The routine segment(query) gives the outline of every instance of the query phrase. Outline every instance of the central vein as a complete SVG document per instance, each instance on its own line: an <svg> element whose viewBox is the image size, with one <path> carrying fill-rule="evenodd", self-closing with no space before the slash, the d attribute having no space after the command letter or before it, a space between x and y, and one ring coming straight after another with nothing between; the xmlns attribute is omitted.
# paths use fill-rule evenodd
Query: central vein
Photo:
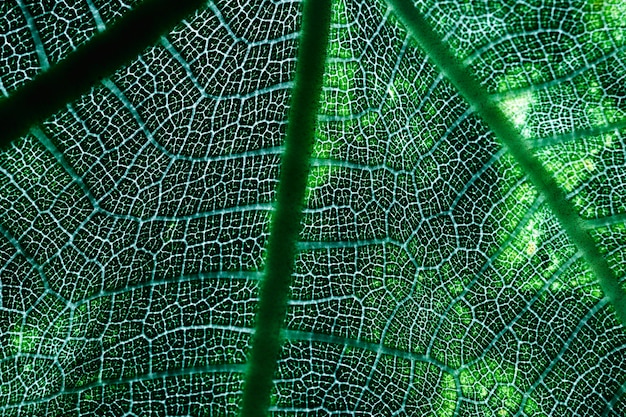
<svg viewBox="0 0 626 417"><path fill-rule="evenodd" d="M270 396L282 342L282 330L287 310L288 296L296 250L296 245L301 226L302 209L309 168L309 159L312 150L321 90L330 20L331 0L304 0L302 23L293 94L291 98L284 152L282 157L275 212L272 219L264 278L261 282L258 310L256 314L255 329L243 393L242 417L266 417L270 402Z"/></svg>

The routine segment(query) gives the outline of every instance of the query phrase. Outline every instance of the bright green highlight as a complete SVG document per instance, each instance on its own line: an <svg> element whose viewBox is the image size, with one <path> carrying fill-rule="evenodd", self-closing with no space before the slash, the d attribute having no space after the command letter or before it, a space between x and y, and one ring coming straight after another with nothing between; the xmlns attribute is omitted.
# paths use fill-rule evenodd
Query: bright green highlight
<svg viewBox="0 0 626 417"><path fill-rule="evenodd" d="M544 206L536 211L519 232L514 239L501 253L494 263L499 271L510 280L515 280L510 283L524 290L536 291L541 288L544 284L559 267L572 256L573 247L562 245L556 248L546 243L552 236L555 230L554 225L556 221L552 217L548 208ZM517 271L522 271L521 276Z"/></svg>
<svg viewBox="0 0 626 417"><path fill-rule="evenodd" d="M36 353L38 345L42 338L41 332L37 329L29 327L28 329L22 330L20 326L15 326L11 332L11 348L12 354L25 353Z"/></svg>
<svg viewBox="0 0 626 417"><path fill-rule="evenodd" d="M335 90L337 89L325 89L322 93L322 99L320 112L325 115L342 116L346 117L354 113L352 106L354 99L356 99L356 95L348 93L348 89Z"/></svg>
<svg viewBox="0 0 626 417"><path fill-rule="evenodd" d="M385 140L377 133L377 127L382 123L382 119L378 113L369 111L363 114L359 120L361 129L367 136L367 138L362 137L361 132L355 132L353 139L359 146L367 147L370 149L376 149ZM375 162L376 157L371 158L372 162ZM384 158L384 155L380 155L379 158Z"/></svg>
<svg viewBox="0 0 626 417"><path fill-rule="evenodd" d="M531 114L532 106L535 101L533 94L529 91L526 91L507 98L500 103L500 107L504 113L508 116L513 123L521 132L522 136L526 137L530 136L530 131L525 127L528 120L528 116Z"/></svg>
<svg viewBox="0 0 626 417"><path fill-rule="evenodd" d="M626 25L626 3L620 0L614 0L610 2L609 13L609 21L615 22L615 29L611 31L613 37L618 45L624 45L626 42L626 37L623 29Z"/></svg>
<svg viewBox="0 0 626 417"><path fill-rule="evenodd" d="M356 99L356 94L352 92L355 87L354 81L361 77L360 65L357 60L349 60L354 58L351 48L352 39L356 35L355 29L348 25L349 21L347 6L345 0L332 1L331 20L331 26L329 34L329 43L327 47L327 58L323 75L323 86L320 113L330 115L348 116L354 113L352 104Z"/></svg>
<svg viewBox="0 0 626 417"><path fill-rule="evenodd" d="M623 261L626 259L626 248L623 247L623 244L626 240L626 223L615 223L617 224L605 225L595 228L592 234L595 241L602 247L603 253L611 253L607 256L609 261L619 275L622 276L626 274L626 262ZM623 207L623 212L626 212L626 208ZM626 286L626 282L623 282L623 286Z"/></svg>
<svg viewBox="0 0 626 417"><path fill-rule="evenodd" d="M496 80L497 91L503 93L508 91L526 88L530 85L540 83L546 80L539 64L535 62L527 62L521 65L508 67L505 68L505 75L498 78Z"/></svg>
<svg viewBox="0 0 626 417"><path fill-rule="evenodd" d="M326 65L324 80L324 86L327 87L336 88L341 90L347 92L351 89L353 80L360 74L358 62L352 61L329 61Z"/></svg>
<svg viewBox="0 0 626 417"><path fill-rule="evenodd" d="M311 157L315 159L328 159L332 157L334 150L338 147L337 140L329 134L327 130L317 130L315 136L315 141L312 152Z"/></svg>
<svg viewBox="0 0 626 417"><path fill-rule="evenodd" d="M436 397L437 402L434 408L437 416L440 417L452 417L456 408L457 396L457 389L453 376L447 373L444 373L441 379L440 384L441 386L439 391L440 395Z"/></svg>
<svg viewBox="0 0 626 417"><path fill-rule="evenodd" d="M331 11L331 25L347 25L350 21L348 14L347 3L346 5L346 0L336 0L332 2ZM330 38L332 41L332 36Z"/></svg>
<svg viewBox="0 0 626 417"><path fill-rule="evenodd" d="M575 249L570 245L562 244L560 239L549 243L558 229L555 225L555 220L546 206L541 206L526 223L512 241L501 253L499 257L495 260L494 265L504 277L511 280L510 284L525 291L535 292L542 288L558 269L575 254ZM549 286L549 291L576 291L579 296L590 297L596 301L602 297L600 290L593 275L587 266L580 260L572 265L565 273L559 275Z"/></svg>
<svg viewBox="0 0 626 417"><path fill-rule="evenodd" d="M409 406L414 403L424 405L428 404L428 408L424 407L420 410L428 412L423 415L442 417L452 417L456 408L458 397L458 389L455 383L454 377L450 374L431 364L418 361L414 361L412 371L413 375L411 383L411 388L408 392L406 402ZM436 385L432 383L436 381Z"/></svg>
<svg viewBox="0 0 626 417"><path fill-rule="evenodd" d="M515 158L530 180L541 193L566 232L592 268L605 294L613 306L622 324L626 326L626 293L619 283L618 279L606 260L601 254L592 238L582 226L577 212L556 180L536 156L532 154L526 143L510 120L503 114L501 109L492 100L473 76L458 60L452 53L448 45L444 44L439 36L409 0L387 0L400 19L418 41L423 49L437 66L443 70L447 78L482 118Z"/></svg>
<svg viewBox="0 0 626 417"><path fill-rule="evenodd" d="M510 367L504 367L491 359L485 358L474 364L470 367L462 370L459 375L463 396L471 399L485 402L484 407L484 415L491 415L491 411L496 410L497 417L504 417L513 416L518 410L521 404L522 398L522 394L516 386L519 382L515 380L515 369Z"/></svg>
<svg viewBox="0 0 626 417"><path fill-rule="evenodd" d="M620 47L626 44L626 36L624 32L624 27L626 27L626 3L622 0L589 0L593 9L599 10L600 14L596 13L592 15L596 23L596 27L601 28L606 26L609 36L603 31L594 31L592 35L592 40L606 50L612 51L616 46Z"/></svg>
<svg viewBox="0 0 626 417"><path fill-rule="evenodd" d="M540 405L532 398L528 398L523 409L524 413L529 417L550 417L545 411L545 409L542 409Z"/></svg>
<svg viewBox="0 0 626 417"><path fill-rule="evenodd" d="M56 355L63 346L63 342L67 337L70 327L70 318L68 310L64 310L63 306L59 303L52 302L48 299L49 305L45 301L38 306L44 311L32 310L24 325L20 323L13 326L10 332L11 350L12 354L25 353L47 355Z"/></svg>
<svg viewBox="0 0 626 417"><path fill-rule="evenodd" d="M446 320L439 332L435 347L433 349L431 354L433 358L443 363L452 368L459 368L467 360L471 359L469 354L464 350L465 340L475 336L476 327L472 327L472 330L468 331L472 322L473 318L471 307L466 303L461 301L455 303L447 313Z"/></svg>
<svg viewBox="0 0 626 417"><path fill-rule="evenodd" d="M307 184L305 192L305 201L310 203L318 187L325 184L330 184L332 173L338 169L337 167L329 166L314 166L316 167L311 167L307 181Z"/></svg>
<svg viewBox="0 0 626 417"><path fill-rule="evenodd" d="M314 144L311 157L315 159L347 160L355 163L372 165L381 164L384 160L385 155L382 150L384 140L379 133L382 122L381 118L377 112L366 112L359 118L351 118L344 120L321 123L316 131Z"/></svg>
<svg viewBox="0 0 626 417"><path fill-rule="evenodd" d="M608 144L612 143L612 134L605 134L597 137L585 139L584 142L570 142L552 147L544 148L537 151L537 157L543 162L545 167L555 178L558 184L565 190L570 192L578 187L596 173L599 160L599 154Z"/></svg>

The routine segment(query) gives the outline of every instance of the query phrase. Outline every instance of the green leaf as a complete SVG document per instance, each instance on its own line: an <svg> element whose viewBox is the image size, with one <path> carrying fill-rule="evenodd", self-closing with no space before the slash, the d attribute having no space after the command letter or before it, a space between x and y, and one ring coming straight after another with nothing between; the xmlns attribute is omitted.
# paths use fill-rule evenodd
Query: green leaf
<svg viewBox="0 0 626 417"><path fill-rule="evenodd" d="M254 361L274 374L272 391L248 397L248 408L273 415L620 416L626 413L626 330L617 317L624 314L626 247L626 141L626 11L621 0L420 2L333 0L319 107L311 97L302 117L317 121L312 152L295 165L309 180L291 189L287 170L289 132L313 131L295 120L297 85L315 86L297 78L309 31L302 32L303 4L296 2L208 2L195 12L165 13L175 28L158 27L150 39L126 38L101 66L78 57L133 16L150 26L144 7L152 2L83 0L60 3L21 0L1 3L0 136L12 141L0 158L0 416L211 416L240 414ZM285 310L285 295L261 289L270 279L272 261L282 269L282 283L294 271ZM279 359L251 353L264 332L282 349ZM281 192L292 190L293 208L304 195L302 214L281 215ZM91 80L84 86L72 85L71 61ZM264 304L277 312L266 323L254 317ZM296 252L281 226L295 232L302 218Z"/></svg>

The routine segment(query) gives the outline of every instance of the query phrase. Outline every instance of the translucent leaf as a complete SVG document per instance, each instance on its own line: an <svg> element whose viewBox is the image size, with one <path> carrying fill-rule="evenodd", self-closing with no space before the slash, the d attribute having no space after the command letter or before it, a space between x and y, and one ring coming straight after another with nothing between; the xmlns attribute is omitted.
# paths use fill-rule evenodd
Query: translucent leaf
<svg viewBox="0 0 626 417"><path fill-rule="evenodd" d="M299 42L300 2L212 2L187 18L136 58L34 127L0 156L0 416L206 416L238 414L276 193ZM384 1L333 0L333 11L318 123L280 360L271 401L271 415L580 416L622 416L626 411L626 334L587 263L522 168L416 42ZM532 152L559 184L623 287L626 270L626 184L623 177L626 148L626 10L621 0L457 2L424 0L415 5L518 130ZM140 2L81 0L57 2L19 0L0 4L0 92L7 98L119 20Z"/></svg>

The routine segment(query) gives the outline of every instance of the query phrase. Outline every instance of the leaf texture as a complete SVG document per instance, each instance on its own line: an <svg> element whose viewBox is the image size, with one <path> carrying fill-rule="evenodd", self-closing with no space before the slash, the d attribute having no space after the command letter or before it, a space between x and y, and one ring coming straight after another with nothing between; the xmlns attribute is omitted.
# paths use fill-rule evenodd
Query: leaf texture
<svg viewBox="0 0 626 417"><path fill-rule="evenodd" d="M198 416L235 415L239 412L267 251L299 46L302 5L298 2L209 2L132 60L17 138L0 158L0 416ZM383 1L333 0L328 48L294 276L270 408L271 415L583 416L622 416L626 410L626 333L590 268L528 176L470 104L456 90ZM626 10L620 0L423 2L414 5L506 116L564 193L623 289L626 269L626 187L624 183L626 100ZM0 92L7 98L136 7L138 2L79 0L56 2L18 0L1 4Z"/></svg>

